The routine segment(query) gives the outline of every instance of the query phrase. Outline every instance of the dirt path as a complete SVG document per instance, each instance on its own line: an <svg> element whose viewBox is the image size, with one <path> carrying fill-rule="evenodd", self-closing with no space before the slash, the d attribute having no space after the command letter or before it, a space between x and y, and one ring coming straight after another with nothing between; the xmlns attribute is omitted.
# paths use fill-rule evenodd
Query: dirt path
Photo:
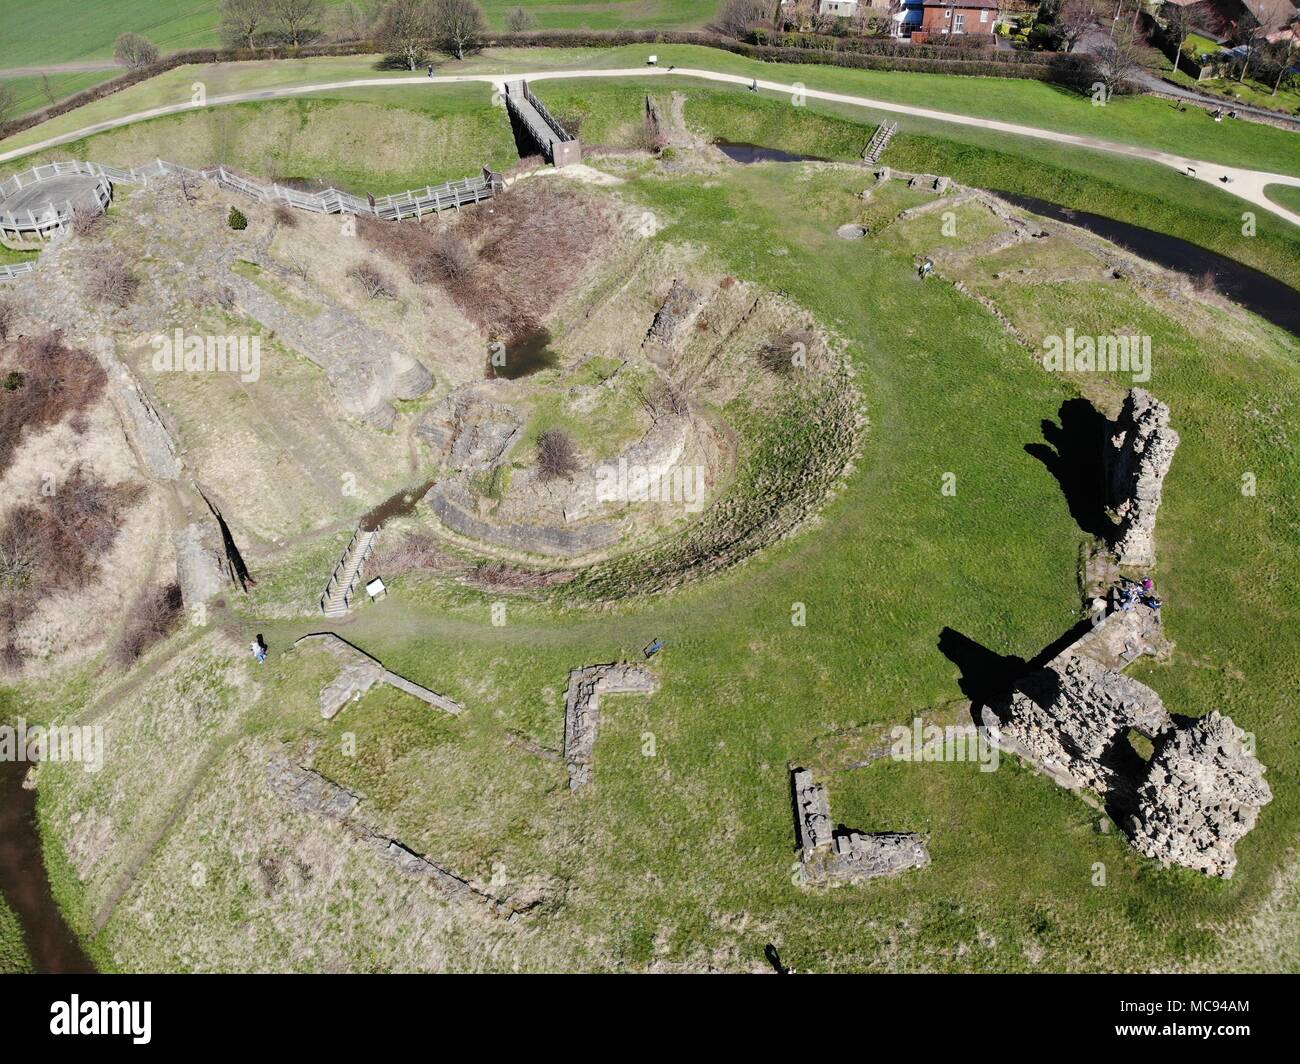
<svg viewBox="0 0 1300 1064"><path fill-rule="evenodd" d="M696 68L646 67L599 70L569 70L501 75L474 75L420 76L360 79L232 93L208 98L208 106L285 98L350 88L422 84L432 88L447 84L483 83L503 92L506 81L531 81L609 78L619 79L669 76L746 86L754 84L760 91L789 97L799 92L803 97L1049 141L1161 163L1263 209L1300 228L1300 215L1276 204L1263 193L1266 185L1279 184L1300 188L1300 177L1269 173L1178 156L1144 147L1051 130L839 93ZM188 102L136 112L0 154L2 163L106 131L158 117L194 110L196 105Z"/></svg>
<svg viewBox="0 0 1300 1064"><path fill-rule="evenodd" d="M0 79L37 76L49 74L96 72L119 70L126 70L120 64L111 59L101 59L53 64L0 68Z"/></svg>

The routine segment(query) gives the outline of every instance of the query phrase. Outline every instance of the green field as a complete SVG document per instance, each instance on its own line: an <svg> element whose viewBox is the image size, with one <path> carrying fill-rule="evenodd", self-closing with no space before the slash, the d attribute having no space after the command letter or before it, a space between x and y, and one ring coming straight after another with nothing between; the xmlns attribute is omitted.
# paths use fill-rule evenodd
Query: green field
<svg viewBox="0 0 1300 1064"><path fill-rule="evenodd" d="M136 32L150 38L164 52L218 46L219 0L114 0L110 3L87 4L82 0L0 0L0 24L5 31L0 47L0 68L59 63L112 56L114 40L123 32ZM715 0L620 0L597 4L571 4L545 0L487 0L482 4L492 27L502 29L509 13L519 6L531 12L539 29L689 28L702 26L719 6ZM344 0L327 0L332 7Z"/></svg>
<svg viewBox="0 0 1300 1064"><path fill-rule="evenodd" d="M1300 211L1300 189L1293 186L1277 185L1266 186L1265 192L1267 196L1275 202L1294 211Z"/></svg>

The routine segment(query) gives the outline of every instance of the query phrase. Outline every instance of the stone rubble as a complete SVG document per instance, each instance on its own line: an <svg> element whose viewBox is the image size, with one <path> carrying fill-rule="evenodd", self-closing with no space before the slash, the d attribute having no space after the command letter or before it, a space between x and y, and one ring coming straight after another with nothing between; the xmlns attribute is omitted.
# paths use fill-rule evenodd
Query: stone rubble
<svg viewBox="0 0 1300 1064"><path fill-rule="evenodd" d="M658 680L650 671L640 666L627 663L608 663L571 670L566 698L564 753L572 792L593 781L592 757L598 730L600 699L603 694L652 694L658 687Z"/></svg>
<svg viewBox="0 0 1300 1064"><path fill-rule="evenodd" d="M1143 389L1135 388L1129 391L1115 425L1108 471L1111 500L1118 522L1113 548L1121 565L1145 567L1155 564L1154 530L1164 482L1179 442L1179 434L1169 426L1170 412L1168 407Z"/></svg>
<svg viewBox="0 0 1300 1064"><path fill-rule="evenodd" d="M810 770L792 767L791 779L796 819L796 828L801 854L800 880L805 886L841 883L859 883L869 879L896 875L910 869L927 867L931 861L924 838L920 834L891 832L867 833L845 829L833 830L826 787L815 782Z"/></svg>
<svg viewBox="0 0 1300 1064"><path fill-rule="evenodd" d="M1177 864L1226 879L1234 873L1236 842L1254 827L1260 809L1273 798L1263 778L1265 770L1248 746L1244 732L1216 710L1197 720L1173 719L1154 690L1119 671L1142 653L1157 653L1164 645L1157 611L1139 605L1130 611L1113 613L1042 668L1019 680L1005 699L981 710L991 742L1030 763L1061 785L1103 799L1138 851L1166 865ZM1128 735L1135 732L1152 741L1154 754L1148 763L1131 746Z"/></svg>
<svg viewBox="0 0 1300 1064"><path fill-rule="evenodd" d="M1157 750L1146 779L1138 791L1138 809L1131 822L1131 842L1141 852L1166 866L1176 864L1228 879L1236 869L1235 844L1254 827L1261 808L1272 800L1272 792L1263 777L1266 770L1251 751L1246 733L1216 710L1179 730Z"/></svg>

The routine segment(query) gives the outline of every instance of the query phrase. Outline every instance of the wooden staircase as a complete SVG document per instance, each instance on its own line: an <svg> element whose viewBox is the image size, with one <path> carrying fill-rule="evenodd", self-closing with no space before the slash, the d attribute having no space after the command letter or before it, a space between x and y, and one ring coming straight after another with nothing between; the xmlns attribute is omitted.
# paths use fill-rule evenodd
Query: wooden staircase
<svg viewBox="0 0 1300 1064"><path fill-rule="evenodd" d="M380 530L364 530L358 527L333 572L320 600L320 607L326 617L334 618L344 616L349 612L354 591L362 579L364 564L373 550Z"/></svg>
<svg viewBox="0 0 1300 1064"><path fill-rule="evenodd" d="M896 123L887 121L881 124L876 130L863 153L864 161L869 165L874 165L879 159L888 146L897 128Z"/></svg>

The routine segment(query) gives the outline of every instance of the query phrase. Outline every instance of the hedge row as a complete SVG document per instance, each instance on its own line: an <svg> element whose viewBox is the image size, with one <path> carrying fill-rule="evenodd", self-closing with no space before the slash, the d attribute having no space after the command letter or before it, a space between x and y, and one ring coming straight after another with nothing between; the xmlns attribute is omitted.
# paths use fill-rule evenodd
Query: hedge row
<svg viewBox="0 0 1300 1064"><path fill-rule="evenodd" d="M869 42L832 49L821 47L794 47L751 43L714 33L695 31L582 31L551 30L487 35L484 47L613 47L632 44L691 44L715 48L762 61L981 76L1008 77L1072 83L1078 81L1086 60L1073 55L1020 58L1021 53L994 52L996 59L958 57L972 50L948 46L894 45L889 42ZM253 60L276 60L377 53L376 42L364 40L339 44L267 49L200 49L172 53L152 65L127 72L0 127L1 140L179 66ZM878 50L865 46L870 43L884 45Z"/></svg>

